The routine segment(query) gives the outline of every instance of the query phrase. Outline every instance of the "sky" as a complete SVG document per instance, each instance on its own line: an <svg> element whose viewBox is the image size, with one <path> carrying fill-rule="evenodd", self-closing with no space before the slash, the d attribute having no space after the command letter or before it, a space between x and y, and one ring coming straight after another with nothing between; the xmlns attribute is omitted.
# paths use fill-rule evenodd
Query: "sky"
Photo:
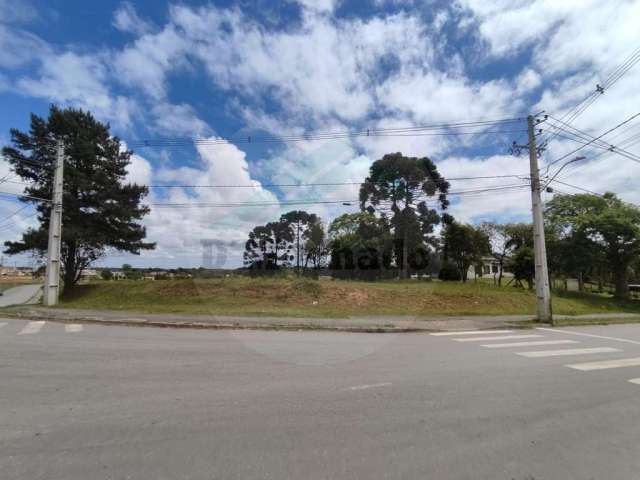
<svg viewBox="0 0 640 480"><path fill-rule="evenodd" d="M117 266L126 263L142 267L197 267L203 265L201 241L215 241L213 252L216 267L239 267L244 242L253 226L278 219L292 201L337 201L303 207L320 215L327 225L338 214L356 211L358 194L358 186L272 187L281 184L363 182L371 163L389 152L431 158L445 178L526 174L529 158L508 153L512 141L526 142L525 123L521 121L474 136L375 136L287 142L287 137L323 132L357 131L521 117L542 111L558 119L595 90L638 48L637 21L640 16L640 0L597 1L585 0L459 0L442 2L423 0L315 0L162 1L0 0L0 146L8 144L10 128L28 129L30 112L46 116L50 104L88 109L128 146L150 139L183 139L178 147L135 147L127 180L146 185L243 185L235 188L151 188L147 203L212 203L265 202L261 207L156 208L144 219L148 239L157 243L157 249L138 256L111 253L98 265ZM640 172L640 164L615 153L603 153L588 146L579 152L586 158L565 168L557 179L596 192L613 191L627 201L640 203L640 192L632 185ZM595 137L640 111L640 66L632 68L571 123ZM526 187L451 197L450 213L461 221L527 221L530 217L530 193ZM23 206L12 195L0 195L0 241L15 240L36 220L30 207L12 215ZM542 168L582 145L560 135L553 137L540 158ZM526 183L518 177L451 181L452 192ZM626 145L630 152L640 153L633 140L640 130L637 118L605 137L608 143ZM19 179L11 175L0 186L1 192L20 193ZM555 183L556 193L580 193L575 188ZM30 264L30 257L4 258L5 263ZM10 173L8 164L0 159L0 179ZM270 142L248 141L266 136L276 138ZM227 142L189 142L195 138Z"/></svg>

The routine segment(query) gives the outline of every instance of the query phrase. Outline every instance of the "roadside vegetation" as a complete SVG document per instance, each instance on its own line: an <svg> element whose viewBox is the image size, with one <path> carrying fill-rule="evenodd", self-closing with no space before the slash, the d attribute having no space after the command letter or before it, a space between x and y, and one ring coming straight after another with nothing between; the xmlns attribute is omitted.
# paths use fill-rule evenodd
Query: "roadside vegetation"
<svg viewBox="0 0 640 480"><path fill-rule="evenodd" d="M484 282L396 281L382 281L374 282L294 278L232 276L218 279L190 279L151 281L98 281L85 285L79 285L63 297L60 307L136 311L148 313L183 313L229 315L321 316L337 318L352 316L403 315L424 316L533 314L535 307L535 293L520 288L495 286ZM562 292L554 295L554 313L566 315L615 312L640 313L640 302L618 300L600 295L576 292Z"/></svg>

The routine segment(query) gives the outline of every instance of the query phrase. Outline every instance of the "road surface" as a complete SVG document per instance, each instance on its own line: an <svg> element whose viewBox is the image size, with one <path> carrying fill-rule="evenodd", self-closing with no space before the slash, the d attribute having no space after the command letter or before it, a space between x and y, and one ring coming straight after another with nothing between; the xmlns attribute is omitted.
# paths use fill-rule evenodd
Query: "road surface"
<svg viewBox="0 0 640 480"><path fill-rule="evenodd" d="M5 290L0 297L0 307L28 304L35 304L40 302L42 293L43 286L40 284L29 284L27 285L21 285Z"/></svg>
<svg viewBox="0 0 640 480"><path fill-rule="evenodd" d="M387 478L428 479L638 479L640 461L640 326L619 326L446 335L181 330L0 320L0 469L2 480L25 479L339 479Z"/></svg>

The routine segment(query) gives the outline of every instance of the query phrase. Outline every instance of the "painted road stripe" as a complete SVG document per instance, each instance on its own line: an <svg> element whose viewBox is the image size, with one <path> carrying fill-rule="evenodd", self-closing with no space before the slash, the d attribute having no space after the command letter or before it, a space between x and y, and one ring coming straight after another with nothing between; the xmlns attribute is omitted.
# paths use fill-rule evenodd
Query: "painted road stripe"
<svg viewBox="0 0 640 480"><path fill-rule="evenodd" d="M629 381L630 383L639 384L640 386L640 378L636 378L634 379L630 379Z"/></svg>
<svg viewBox="0 0 640 480"><path fill-rule="evenodd" d="M47 322L43 321L31 321L17 334L19 335L30 334L34 334L39 332L45 324Z"/></svg>
<svg viewBox="0 0 640 480"><path fill-rule="evenodd" d="M472 331L460 331L442 332L432 333L429 335L436 336L444 336L467 335L480 335L495 334L512 333L512 330L476 330Z"/></svg>
<svg viewBox="0 0 640 480"><path fill-rule="evenodd" d="M473 342L493 340L511 340L520 339L535 338L539 338L543 337L542 335L532 334L526 335L508 335L489 337L463 338L457 339L453 339L459 342Z"/></svg>
<svg viewBox="0 0 640 480"><path fill-rule="evenodd" d="M570 331L559 329L548 328L538 327L537 330L548 331L558 333L562 333L572 335L609 340L634 344L636 345L640 345L640 341L631 340L622 338L598 335L579 332Z"/></svg>
<svg viewBox="0 0 640 480"><path fill-rule="evenodd" d="M580 343L573 340L547 340L545 341L517 342L509 343L487 344L481 346L488 348L503 348L518 347L537 346L548 345L571 344Z"/></svg>
<svg viewBox="0 0 640 480"><path fill-rule="evenodd" d="M83 326L79 324L65 324L65 330L67 333L71 333L80 332L83 330Z"/></svg>
<svg viewBox="0 0 640 480"><path fill-rule="evenodd" d="M354 386L349 388L349 390L355 391L381 387L390 386L393 384L389 383L379 383L377 384L372 384L360 385Z"/></svg>
<svg viewBox="0 0 640 480"><path fill-rule="evenodd" d="M594 348L582 348L559 350L536 351L526 352L518 352L517 355L518 355L530 358L537 358L561 356L580 355L602 353L607 353L620 352L621 350L609 347L596 347Z"/></svg>
<svg viewBox="0 0 640 480"><path fill-rule="evenodd" d="M566 365L567 367L578 370L585 371L600 370L618 368L627 367L640 366L640 356L635 358L631 358L614 360L594 362L575 364Z"/></svg>
<svg viewBox="0 0 640 480"><path fill-rule="evenodd" d="M7 323L5 322L0 322L0 328L1 328L7 325Z"/></svg>

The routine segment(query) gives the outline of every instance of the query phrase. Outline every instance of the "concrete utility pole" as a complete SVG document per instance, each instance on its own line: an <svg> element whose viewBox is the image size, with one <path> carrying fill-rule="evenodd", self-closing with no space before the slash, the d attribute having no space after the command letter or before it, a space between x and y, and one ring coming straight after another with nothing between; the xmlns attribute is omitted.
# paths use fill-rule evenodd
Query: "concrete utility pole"
<svg viewBox="0 0 640 480"><path fill-rule="evenodd" d="M50 218L46 273L43 302L45 306L50 306L57 305L60 292L61 249L62 219L63 182L64 164L64 145L62 140L58 140L57 144L55 172L54 173L52 202Z"/></svg>
<svg viewBox="0 0 640 480"><path fill-rule="evenodd" d="M537 317L539 321L549 322L552 321L551 299L549 280L542 207L541 196L541 188L538 164L538 154L537 150L533 115L527 116L528 128L528 145L530 164L533 229L535 273L535 282L537 301Z"/></svg>

